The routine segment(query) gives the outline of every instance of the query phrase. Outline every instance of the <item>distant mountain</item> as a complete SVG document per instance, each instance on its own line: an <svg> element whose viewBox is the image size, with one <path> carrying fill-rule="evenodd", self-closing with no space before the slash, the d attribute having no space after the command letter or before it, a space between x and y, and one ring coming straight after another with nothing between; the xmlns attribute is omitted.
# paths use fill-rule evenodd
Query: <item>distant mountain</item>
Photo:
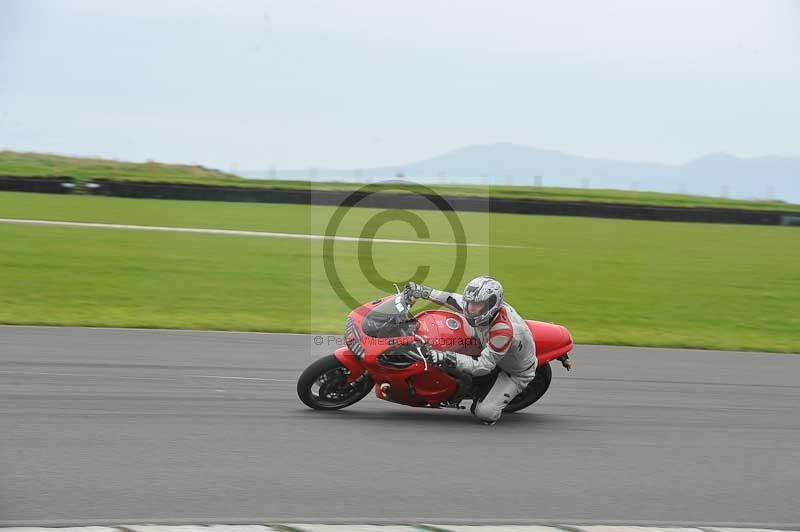
<svg viewBox="0 0 800 532"><path fill-rule="evenodd" d="M800 157L772 157L741 158L725 153L712 153L681 165L671 165L580 157L566 153L507 143L464 147L426 160L402 165L354 170L320 168L316 169L241 172L247 177L266 178L358 181L395 178L399 175L424 183L475 183L555 186L553 187L628 189L752 199L777 199L800 204Z"/></svg>

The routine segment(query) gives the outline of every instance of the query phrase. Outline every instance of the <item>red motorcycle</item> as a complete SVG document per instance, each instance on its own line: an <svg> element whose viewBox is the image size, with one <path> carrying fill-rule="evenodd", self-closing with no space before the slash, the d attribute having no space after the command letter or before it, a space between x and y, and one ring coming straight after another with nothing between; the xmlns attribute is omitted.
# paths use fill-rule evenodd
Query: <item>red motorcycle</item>
<svg viewBox="0 0 800 532"><path fill-rule="evenodd" d="M366 396L374 386L377 398L409 406L465 409L459 404L465 400L482 400L496 379L498 369L488 375L461 380L428 363L424 353L429 349L453 351L476 357L480 354L481 346L472 328L461 315L445 310L427 310L413 316L402 294L385 297L358 307L350 313L346 321L344 340L346 346L312 363L300 376L297 386L298 397L309 407L320 410L336 410L352 405ZM513 412L526 408L541 398L550 386L552 375L549 363L557 359L569 370L572 364L568 356L573 347L572 337L565 327L550 323L526 320L533 335L539 364L533 381L505 407L504 412Z"/></svg>

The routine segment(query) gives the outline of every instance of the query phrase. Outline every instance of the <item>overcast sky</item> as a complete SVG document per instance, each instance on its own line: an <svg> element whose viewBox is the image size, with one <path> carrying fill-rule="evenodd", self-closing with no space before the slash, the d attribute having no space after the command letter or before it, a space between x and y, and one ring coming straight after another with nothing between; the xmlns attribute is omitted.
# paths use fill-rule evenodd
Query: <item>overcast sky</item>
<svg viewBox="0 0 800 532"><path fill-rule="evenodd" d="M195 162L223 168L253 169L322 166L351 168L406 163L469 144L512 142L589 156L678 163L714 150L742 155L800 155L800 1L552 1L312 1L0 0L0 148L171 162Z"/></svg>

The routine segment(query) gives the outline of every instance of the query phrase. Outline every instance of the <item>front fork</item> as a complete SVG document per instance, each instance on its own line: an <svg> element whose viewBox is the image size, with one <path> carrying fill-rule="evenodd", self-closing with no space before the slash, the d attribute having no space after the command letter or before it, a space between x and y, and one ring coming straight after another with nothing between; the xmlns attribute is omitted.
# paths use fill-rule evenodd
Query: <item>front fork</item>
<svg viewBox="0 0 800 532"><path fill-rule="evenodd" d="M347 379L347 382L350 384L359 379L364 375L365 369L359 358L346 347L338 348L334 353L334 355L337 359L349 372Z"/></svg>

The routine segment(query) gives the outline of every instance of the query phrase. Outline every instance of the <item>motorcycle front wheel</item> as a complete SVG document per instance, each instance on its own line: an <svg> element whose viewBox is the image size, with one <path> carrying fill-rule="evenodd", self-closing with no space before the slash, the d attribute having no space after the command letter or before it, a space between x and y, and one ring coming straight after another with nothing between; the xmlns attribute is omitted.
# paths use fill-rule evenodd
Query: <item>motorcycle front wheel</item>
<svg viewBox="0 0 800 532"><path fill-rule="evenodd" d="M313 409L322 410L334 410L341 409L354 404L362 399L370 392L374 385L372 379L366 376L352 383L346 382L351 372L343 366L334 355L328 355L316 361L303 371L297 383L297 393L303 403Z"/></svg>

